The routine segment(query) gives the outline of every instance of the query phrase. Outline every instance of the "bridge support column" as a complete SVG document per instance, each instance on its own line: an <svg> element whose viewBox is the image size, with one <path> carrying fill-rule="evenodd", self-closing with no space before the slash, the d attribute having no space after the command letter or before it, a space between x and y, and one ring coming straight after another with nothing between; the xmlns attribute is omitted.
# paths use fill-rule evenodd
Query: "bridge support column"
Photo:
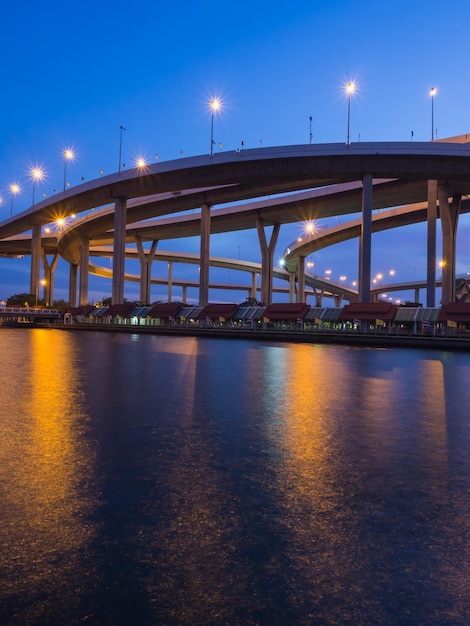
<svg viewBox="0 0 470 626"><path fill-rule="evenodd" d="M126 233L127 211L127 203L126 198L116 198L115 202L114 221L114 243L113 266L112 291L112 304L124 304L124 286L125 264L125 249Z"/></svg>
<svg viewBox="0 0 470 626"><path fill-rule="evenodd" d="M297 290L297 302L302 303L306 302L305 297L305 257L300 255L298 259L297 276L298 287Z"/></svg>
<svg viewBox="0 0 470 626"><path fill-rule="evenodd" d="M289 303L295 303L296 288L295 279L296 277L295 272L289 272Z"/></svg>
<svg viewBox="0 0 470 626"><path fill-rule="evenodd" d="M81 242L80 257L80 274L79 297L79 305L82 306L88 304L88 293L89 271L89 239L85 237L81 237L80 242Z"/></svg>
<svg viewBox="0 0 470 626"><path fill-rule="evenodd" d="M142 305L146 305L150 304L151 298L151 269L158 243L158 240L153 240L150 250L147 254L143 246L141 238L139 236L135 236L135 240L140 263L140 302Z"/></svg>
<svg viewBox="0 0 470 626"><path fill-rule="evenodd" d="M359 302L366 303L370 302L371 261L371 244L372 222L372 174L365 174L363 178L362 205L362 220L359 247L359 253L358 290Z"/></svg>
<svg viewBox="0 0 470 626"><path fill-rule="evenodd" d="M42 255L42 259L44 274L45 281L44 292L44 298L48 306L52 305L54 296L54 281L55 271L59 258L58 252L55 253L52 260L50 264L49 263L45 252L43 249Z"/></svg>
<svg viewBox="0 0 470 626"><path fill-rule="evenodd" d="M249 295L249 297L256 299L257 297L257 273L253 271L252 276L252 283Z"/></svg>
<svg viewBox="0 0 470 626"><path fill-rule="evenodd" d="M42 248L41 237L41 226L37 224L33 224L32 228L31 251L31 264L30 287L30 293L34 295L37 298L39 294L40 266Z"/></svg>
<svg viewBox="0 0 470 626"><path fill-rule="evenodd" d="M183 285L182 288L182 303L185 304L186 304L187 294L187 285Z"/></svg>
<svg viewBox="0 0 470 626"><path fill-rule="evenodd" d="M442 304L447 304L455 302L456 296L456 274L455 270L456 262L456 241L457 229L461 203L461 195L455 195L450 203L448 197L445 185L439 183L438 190L439 206L442 231Z"/></svg>
<svg viewBox="0 0 470 626"><path fill-rule="evenodd" d="M210 244L210 206L205 202L201 207L200 258L199 296L199 306L205 306L208 304L209 296L209 266Z"/></svg>
<svg viewBox="0 0 470 626"><path fill-rule="evenodd" d="M427 307L432 308L436 306L436 234L437 212L437 180L428 180L427 193L427 201L428 205L427 210L427 273L426 296L426 303Z"/></svg>
<svg viewBox="0 0 470 626"><path fill-rule="evenodd" d="M272 303L273 262L274 252L280 229L280 224L278 223L273 225L273 229L269 243L267 243L266 235L262 220L258 218L256 222L261 251L262 263L262 273L261 296L261 300L264 305L268 305Z"/></svg>
<svg viewBox="0 0 470 626"><path fill-rule="evenodd" d="M172 273L173 265L172 261L168 261L168 278L167 282L168 286L168 302L171 303L172 301Z"/></svg>
<svg viewBox="0 0 470 626"><path fill-rule="evenodd" d="M343 299L343 294L334 294L333 298L334 300L335 307L337 308L341 307L341 306Z"/></svg>
<svg viewBox="0 0 470 626"><path fill-rule="evenodd" d="M69 299L68 297L70 307L76 307L77 303L77 291L78 265L71 263L69 271Z"/></svg>
<svg viewBox="0 0 470 626"><path fill-rule="evenodd" d="M324 292L323 290L319 290L315 289L314 291L315 295L315 306L318 307L322 307L322 300Z"/></svg>

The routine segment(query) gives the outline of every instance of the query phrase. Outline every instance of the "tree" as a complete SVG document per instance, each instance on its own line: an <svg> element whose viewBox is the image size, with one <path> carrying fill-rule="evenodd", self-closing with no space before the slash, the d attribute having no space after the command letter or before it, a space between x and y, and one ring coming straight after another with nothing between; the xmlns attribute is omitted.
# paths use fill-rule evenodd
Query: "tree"
<svg viewBox="0 0 470 626"><path fill-rule="evenodd" d="M8 306L25 306L32 307L37 305L43 307L46 305L44 298L36 298L35 294L22 293L20 294L16 294L8 298L6 304Z"/></svg>

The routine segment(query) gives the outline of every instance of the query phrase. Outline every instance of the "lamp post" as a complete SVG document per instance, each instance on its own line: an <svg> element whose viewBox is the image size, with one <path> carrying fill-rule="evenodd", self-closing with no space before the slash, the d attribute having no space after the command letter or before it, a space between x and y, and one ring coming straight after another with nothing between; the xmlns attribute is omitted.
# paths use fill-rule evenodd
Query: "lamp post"
<svg viewBox="0 0 470 626"><path fill-rule="evenodd" d="M312 116L309 116L309 143L312 144L312 120L313 122Z"/></svg>
<svg viewBox="0 0 470 626"><path fill-rule="evenodd" d="M430 89L431 103L431 127L432 125L431 132L431 140L434 141L434 96L435 96L437 92L437 88L433 87Z"/></svg>
<svg viewBox="0 0 470 626"><path fill-rule="evenodd" d="M17 195L21 192L21 189L18 183L12 183L10 186L11 199L10 208L10 218L12 215L13 197Z"/></svg>
<svg viewBox="0 0 470 626"><path fill-rule="evenodd" d="M221 101L217 98L213 98L210 103L211 113L211 137L210 152L210 156L213 156L213 149L214 141L213 137L214 125L214 117L215 113L219 110L221 106Z"/></svg>
<svg viewBox="0 0 470 626"><path fill-rule="evenodd" d="M350 115L351 95L354 93L355 89L355 83L351 81L349 81L346 85L345 90L347 95L348 101L348 109L347 132L347 145L351 144L350 143Z"/></svg>
<svg viewBox="0 0 470 626"><path fill-rule="evenodd" d="M35 202L35 183L38 181L42 180L44 177L44 171L39 167L35 167L30 170L30 174L32 179L32 206L34 206Z"/></svg>
<svg viewBox="0 0 470 626"><path fill-rule="evenodd" d="M119 155L119 162L118 171L120 174L121 170L121 166L122 152L122 137L123 131L127 131L126 130L121 124L120 129L120 136Z"/></svg>
<svg viewBox="0 0 470 626"><path fill-rule="evenodd" d="M64 182L63 186L64 192L66 189L66 174L67 162L69 161L73 161L75 156L73 150L69 148L68 148L63 151L64 165Z"/></svg>

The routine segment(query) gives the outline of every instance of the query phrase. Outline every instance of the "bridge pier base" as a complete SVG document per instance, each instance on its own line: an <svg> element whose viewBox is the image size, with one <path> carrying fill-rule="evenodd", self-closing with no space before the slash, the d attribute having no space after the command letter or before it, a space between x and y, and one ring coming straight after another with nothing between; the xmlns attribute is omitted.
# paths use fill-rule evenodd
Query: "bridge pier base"
<svg viewBox="0 0 470 626"><path fill-rule="evenodd" d="M455 195L450 203L448 197L445 185L441 183L438 187L439 208L440 213L442 232L442 304L447 304L455 302L456 296L456 274L455 270L456 262L456 240L458 221L460 211L461 199L461 195Z"/></svg>
<svg viewBox="0 0 470 626"><path fill-rule="evenodd" d="M139 236L135 236L135 240L140 263L140 301L142 305L150 304L151 298L151 269L158 243L158 240L154 240L148 253L144 250L141 238Z"/></svg>
<svg viewBox="0 0 470 626"><path fill-rule="evenodd" d="M359 242L359 254L358 291L359 301L363 303L370 302L371 263L371 244L372 222L372 196L373 180L371 174L365 174L363 178L362 203L362 220L360 237Z"/></svg>
<svg viewBox="0 0 470 626"><path fill-rule="evenodd" d="M210 244L210 205L205 203L201 205L200 246L200 265L199 288L199 306L205 306L208 304L209 296L209 266Z"/></svg>
<svg viewBox="0 0 470 626"><path fill-rule="evenodd" d="M124 304L124 286L125 264L125 249L126 233L127 211L127 203L126 198L115 198L114 227L114 248L113 267L112 290L112 304Z"/></svg>
<svg viewBox="0 0 470 626"><path fill-rule="evenodd" d="M71 263L69 271L69 307L76 307L77 303L78 266L79 265Z"/></svg>
<svg viewBox="0 0 470 626"><path fill-rule="evenodd" d="M80 274L79 297L79 305L82 306L88 304L88 296L89 274L89 239L85 237L81 237L80 262Z"/></svg>
<svg viewBox="0 0 470 626"><path fill-rule="evenodd" d="M431 308L435 307L436 299L436 234L437 212L437 180L428 180L427 189L427 274L426 297L426 303L427 307Z"/></svg>
<svg viewBox="0 0 470 626"><path fill-rule="evenodd" d="M256 224L260 245L262 261L262 273L261 296L261 300L264 305L268 305L272 303L273 262L274 252L280 229L280 224L278 223L274 224L269 243L268 245L262 220L258 218Z"/></svg>
<svg viewBox="0 0 470 626"><path fill-rule="evenodd" d="M51 306L53 302L54 296L54 282L55 272L59 258L58 252L56 251L50 264L49 263L45 252L43 249L42 254L42 260L45 280L44 293L44 298L47 305Z"/></svg>
<svg viewBox="0 0 470 626"><path fill-rule="evenodd" d="M41 226L38 224L33 224L32 228L31 251L31 264L30 287L30 293L34 295L37 300L39 293L40 265L42 249L41 236Z"/></svg>

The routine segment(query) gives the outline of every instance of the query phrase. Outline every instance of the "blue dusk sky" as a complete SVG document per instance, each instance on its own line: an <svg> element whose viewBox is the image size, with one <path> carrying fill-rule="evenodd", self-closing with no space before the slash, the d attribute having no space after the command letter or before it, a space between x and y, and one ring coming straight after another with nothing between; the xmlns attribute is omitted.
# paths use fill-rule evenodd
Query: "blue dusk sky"
<svg viewBox="0 0 470 626"><path fill-rule="evenodd" d="M470 21L470 4L462 0L399 0L392 2L349 0L276 2L261 0L164 2L159 0L121 1L8 0L2 4L3 27L0 42L3 72L2 122L0 126L0 220L30 207L32 199L31 166L43 166L47 179L37 184L36 195L51 195L63 185L63 149L72 147L77 159L68 165L67 178L72 186L118 170L120 129L123 125L122 162L131 168L138 156L163 161L210 152L210 98L220 97L224 106L215 119L214 140L224 150L235 150L244 142L245 148L308 143L311 115L313 143L346 142L347 106L344 84L353 79L358 86L351 102L351 141L409 141L431 140L431 86L438 90L434 100L434 124L438 139L470 132L470 82L469 77L470 41L464 29ZM394 268L396 282L425 278L426 228L424 224L380 234L373 237L372 272L386 274ZM333 278L346 274L348 282L357 278L357 242L353 241L317 253L311 258L319 275L331 268ZM212 255L261 261L256 231L211 237ZM30 259L0 259L0 299L29 290ZM470 272L469 219L462 215L458 237L457 273ZM276 257L301 233L301 225L282 226L276 251ZM68 298L68 266L61 261L56 274L55 298ZM211 270L211 280L249 284L249 278L235 271ZM90 279L90 301L111 294L110 280ZM162 242L158 248L199 252L197 240ZM210 293L211 300L243 301L246 293ZM180 266L172 276L196 276L197 267ZM126 298L138 298L138 284L126 283ZM19 182L23 192L12 200L8 188L12 182ZM152 300L166 299L166 289L152 287ZM163 263L154 263L153 275L163 277L166 270ZM126 265L126 270L137 273L137 266Z"/></svg>

